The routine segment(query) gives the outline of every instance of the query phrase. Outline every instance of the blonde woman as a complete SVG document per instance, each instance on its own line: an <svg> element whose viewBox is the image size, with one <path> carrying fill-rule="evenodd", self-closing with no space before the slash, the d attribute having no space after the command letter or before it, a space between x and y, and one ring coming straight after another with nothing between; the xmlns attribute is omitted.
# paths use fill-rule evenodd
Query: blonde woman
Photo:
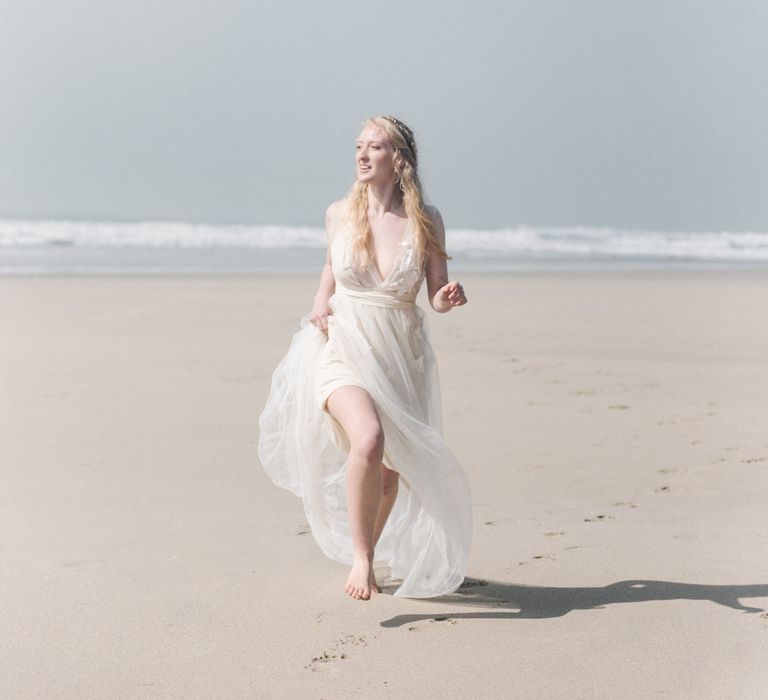
<svg viewBox="0 0 768 700"><path fill-rule="evenodd" d="M356 181L345 197L329 206L326 213L327 255L312 311L304 317L288 351L273 374L270 394L260 418L259 458L273 482L300 495L313 536L327 557L352 566L344 589L352 598L366 600L379 591L373 568L374 559L388 562L392 578L402 580L394 595L408 597L434 597L453 591L463 582L471 541L471 498L465 473L443 440L438 374L423 312L414 302L425 278L430 306L440 314L468 303L462 284L448 280L444 225L438 209L424 204L417 168L417 148L412 130L393 116L368 118L356 141Z"/></svg>

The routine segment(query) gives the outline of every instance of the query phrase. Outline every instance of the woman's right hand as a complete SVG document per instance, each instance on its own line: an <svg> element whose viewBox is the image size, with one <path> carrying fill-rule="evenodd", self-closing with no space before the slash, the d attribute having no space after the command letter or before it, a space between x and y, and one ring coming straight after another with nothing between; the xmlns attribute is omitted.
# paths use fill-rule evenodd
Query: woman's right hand
<svg viewBox="0 0 768 700"><path fill-rule="evenodd" d="M333 312L329 305L327 302L316 302L310 313L309 319L311 323L323 333L327 333L328 329L328 316L333 314Z"/></svg>

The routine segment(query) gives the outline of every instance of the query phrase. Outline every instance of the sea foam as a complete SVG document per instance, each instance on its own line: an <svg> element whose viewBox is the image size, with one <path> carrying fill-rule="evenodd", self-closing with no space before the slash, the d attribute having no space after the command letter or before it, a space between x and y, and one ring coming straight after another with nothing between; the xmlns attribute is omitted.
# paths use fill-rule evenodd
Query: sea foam
<svg viewBox="0 0 768 700"><path fill-rule="evenodd" d="M128 223L61 220L0 220L0 273L91 270L113 272L123 269L172 271L177 267L197 271L256 270L314 268L326 245L326 235L322 228L275 225L222 225L148 221ZM517 269L555 262L564 265L579 265L587 263L624 265L715 264L721 266L751 264L760 266L768 264L768 232L744 232L714 231L698 232L635 230L586 226L546 227L523 225L504 229L449 229L446 233L446 246L455 263L468 269Z"/></svg>

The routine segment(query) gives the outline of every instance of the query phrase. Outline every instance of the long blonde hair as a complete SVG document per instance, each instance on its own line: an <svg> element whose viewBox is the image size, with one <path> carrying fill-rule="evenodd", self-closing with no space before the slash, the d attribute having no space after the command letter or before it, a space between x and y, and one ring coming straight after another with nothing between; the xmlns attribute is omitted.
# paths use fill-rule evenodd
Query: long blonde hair
<svg viewBox="0 0 768 700"><path fill-rule="evenodd" d="M417 150L413 132L406 124L390 115L371 117L365 120L363 127L370 124L377 125L386 131L394 151L392 159L395 175L395 183L400 186L395 191L400 195L400 201L413 228L416 252L420 267L424 265L430 250L435 249L439 256L446 260L451 259L436 237L432 220L425 210L421 185L417 170ZM368 217L368 184L356 181L343 199L344 220L352 224L354 232L352 241L354 254L364 270L373 262L372 232Z"/></svg>

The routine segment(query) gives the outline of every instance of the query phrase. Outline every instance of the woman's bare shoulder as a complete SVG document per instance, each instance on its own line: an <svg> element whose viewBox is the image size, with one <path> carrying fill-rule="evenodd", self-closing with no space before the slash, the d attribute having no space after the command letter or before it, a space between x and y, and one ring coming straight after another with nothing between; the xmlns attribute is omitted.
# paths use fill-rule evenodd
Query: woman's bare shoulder
<svg viewBox="0 0 768 700"><path fill-rule="evenodd" d="M326 211L326 215L336 216L341 210L344 200L340 199L333 202L327 207Z"/></svg>
<svg viewBox="0 0 768 700"><path fill-rule="evenodd" d="M326 231L329 237L329 239L332 238L340 222L344 199L333 201L326 209L325 219Z"/></svg>
<svg viewBox="0 0 768 700"><path fill-rule="evenodd" d="M437 206L433 204L426 204L426 202L423 206L424 211L429 217L433 223L439 226L442 225L443 222L441 213Z"/></svg>
<svg viewBox="0 0 768 700"><path fill-rule="evenodd" d="M430 204L424 204L424 211L429 217L433 225L433 230L436 236L440 239L445 236L442 216L437 206Z"/></svg>

